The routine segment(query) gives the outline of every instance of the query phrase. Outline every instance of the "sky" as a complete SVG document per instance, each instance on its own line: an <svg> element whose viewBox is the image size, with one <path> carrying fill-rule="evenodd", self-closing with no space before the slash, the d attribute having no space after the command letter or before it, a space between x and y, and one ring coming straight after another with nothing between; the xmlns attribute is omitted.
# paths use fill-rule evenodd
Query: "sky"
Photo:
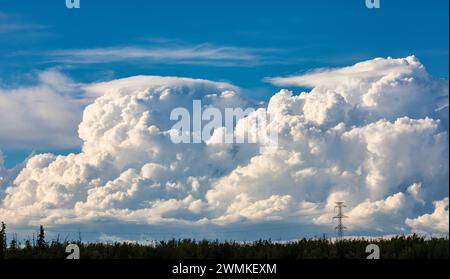
<svg viewBox="0 0 450 279"><path fill-rule="evenodd" d="M381 9L367 9L364 0L270 1L207 1L81 0L81 9L67 9L64 0L0 0L0 179L4 216L14 216L19 207L50 212L47 222L62 231L74 228L64 221L72 215L86 231L93 230L92 216L109 220L114 213L122 217L121 222L139 223L144 230L158 222L168 223L163 232L188 220L192 235L204 235L202 224L210 222L220 231L243 232L235 223L241 218L250 222L242 224L253 231L260 227L297 226L296 222L285 216L286 212L300 206L300 216L308 215L309 221L300 232L287 229L282 238L291 238L301 233L313 235L329 216L325 213L334 197L350 190L326 181L308 180L307 173L319 173L333 181L363 183L369 193L347 198L356 216L362 216L376 223L378 234L424 231L443 214L448 216L448 163L443 163L441 156L448 157L448 90L449 32L448 1L381 0ZM107 132L98 127L116 127L103 114L110 112L106 106L129 108L133 99L123 99L120 90L135 97L137 88L160 94L156 86L167 86L181 99L170 104L182 104L179 85L184 84L194 96L217 92L215 105L228 103L220 93L226 89L239 91L239 97L232 96L233 105L244 104L249 100L280 114L279 124L287 125L296 119L298 125L317 128L326 134L298 134L290 127L293 137L279 144L293 154L278 154L279 158L260 158L249 149L221 167L210 157L211 151L193 148L190 160L205 160L205 166L215 166L214 170L193 170L189 175L175 172L168 178L158 172L152 183L200 184L198 193L135 192L158 198L139 200L129 193L129 200L115 201L113 193L118 180L138 179L137 188L155 172L153 163L164 169L171 163L148 155L134 161L123 154L137 150L116 150L122 144L101 134ZM286 168L298 174L286 173L279 178L289 186L297 184L315 185L310 191L267 188L265 194L255 200L253 185L264 185L269 181L248 181L239 175L246 172L254 174L283 157L293 158ZM395 175L387 169L391 161L378 161L372 157L391 150L407 162L417 156L411 152L420 145L437 169L423 169L421 165L408 165ZM353 158L344 154L331 163L322 157L338 156L330 148L344 148L351 140L365 142L369 156L362 151ZM393 134L398 129L417 140L396 153L398 142L380 135L390 129ZM234 192L247 207L239 208L230 201L227 208L214 202L226 198ZM384 204L398 210L398 218L393 225L379 210ZM151 220L143 219L136 203L152 204ZM163 154L166 143L134 138L144 146L151 143L167 158L174 154ZM108 174L100 175L109 163L100 153L120 157ZM342 133L334 143L317 144L318 138L327 138L331 133ZM371 234L373 228L354 223L354 233ZM238 191L231 186L220 188L226 181L229 186L239 182L250 185L248 191ZM355 157L360 159L362 171L350 180L348 173L361 171L353 167ZM25 218L14 226L25 229L33 224L33 218ZM50 182L41 189L29 189L48 175ZM311 141L308 152L296 143L301 137ZM183 77L207 81L136 77L138 76ZM103 208L92 208L107 193L111 194ZM60 172L75 162L80 165L65 175ZM318 92L305 99L296 96L302 91ZM378 142L365 136L378 131L381 138ZM327 197L316 194L315 186L324 187ZM387 144L385 149L372 151L372 144ZM234 208L242 214L239 218L228 213ZM313 154L314 141L323 154ZM161 119L156 125L161 128L169 125ZM52 169L46 162L61 160ZM371 189L374 180L381 185L378 190ZM186 205L192 214L179 213ZM176 212L165 212L168 206L178 208ZM104 227L114 226L115 221L105 221ZM332 167L342 171L341 175L333 174ZM124 208L131 209L132 213L116 212ZM338 119L347 126L337 129ZM42 196L43 189L56 192ZM36 164L24 166L27 158ZM385 96L385 92L396 95L394 99ZM135 169L136 174L127 173L128 168ZM390 81L394 89L385 88ZM54 180L56 173L64 178ZM153 101L145 105L150 110ZM380 231L385 224L390 229ZM362 106L372 108L359 111Z"/></svg>
<svg viewBox="0 0 450 279"><path fill-rule="evenodd" d="M34 82L33 75L38 71L56 68L70 76L75 81L84 83L143 74L148 75L183 76L230 82L246 90L246 94L257 100L266 100L276 88L262 81L266 77L299 73L322 67L337 67L376 57L405 57L412 54L416 55L432 75L448 79L448 1L384 1L381 9L366 9L364 0L338 1L327 0L313 1L153 1L135 0L131 2L117 0L83 1L81 9L67 9L63 0L17 1L0 0L0 83L6 87ZM7 165L12 166L22 161L32 149L57 152L64 154L77 149L58 150L37 145L17 148L3 148ZM95 54L106 48L114 53L103 58ZM155 51L161 58L144 55ZM127 49L134 50L134 54L125 55Z"/></svg>

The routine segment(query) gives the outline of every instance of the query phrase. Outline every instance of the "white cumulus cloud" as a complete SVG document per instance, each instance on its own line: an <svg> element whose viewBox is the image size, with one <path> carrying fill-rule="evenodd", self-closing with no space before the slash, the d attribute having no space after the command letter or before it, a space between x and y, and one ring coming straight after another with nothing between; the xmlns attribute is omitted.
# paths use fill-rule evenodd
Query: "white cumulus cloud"
<svg viewBox="0 0 450 279"><path fill-rule="evenodd" d="M425 214L413 219L407 218L405 222L407 225L411 227L413 231L421 233L427 232L438 233L448 233L449 227L449 198L447 197L442 200L433 202L435 209L433 213L429 214Z"/></svg>
<svg viewBox="0 0 450 279"><path fill-rule="evenodd" d="M84 97L81 85L76 83L66 76L56 70L49 70L37 73L37 81L29 85L21 86L4 86L0 85L0 147L7 148L38 148L51 149L79 147L82 144L77 135L77 127L81 119L84 107L92 100L85 95Z"/></svg>
<svg viewBox="0 0 450 279"><path fill-rule="evenodd" d="M353 233L376 234L408 233L412 230L435 231L434 223L438 223L440 231L448 232L448 224L441 220L448 212L448 104L448 82L432 78L416 57L401 59L375 59L344 68L310 73L303 76L273 79L274 83L312 86L311 91L298 94L283 89L271 97L267 107L271 120L269 126L278 130L278 150L269 154L259 154L259 144L222 144L212 139L220 138L223 129L216 130L210 141L199 144L173 144L170 139L171 127L175 122L169 120L171 110L177 107L191 108L193 99L201 99L204 106L247 108L253 104L239 96L239 89L230 84L194 79L171 77L139 76L86 86L86 95L99 97L85 109L78 133L82 141L81 153L62 156L43 154L33 156L15 179L4 191L0 214L5 221L16 227L43 224L57 228L75 224L96 227L99 232L113 235L110 224L125 224L130 231L145 226L156 235L167 230L203 237L210 235L226 237L226 231L245 231L240 235L294 237L288 232L270 228L271 224L296 224L294 231L300 234L333 232L332 219L335 201L345 201L348 227ZM257 110L236 124L236 136L242 136L244 124L257 116L262 110ZM427 215L429 202L447 198L447 210L438 202L434 214Z"/></svg>

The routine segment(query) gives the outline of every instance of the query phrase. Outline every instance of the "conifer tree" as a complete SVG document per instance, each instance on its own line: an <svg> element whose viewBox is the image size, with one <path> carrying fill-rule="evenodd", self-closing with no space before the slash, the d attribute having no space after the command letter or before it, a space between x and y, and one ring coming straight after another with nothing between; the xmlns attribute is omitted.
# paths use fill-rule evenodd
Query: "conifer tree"
<svg viewBox="0 0 450 279"><path fill-rule="evenodd" d="M45 233L44 228L41 224L39 234L37 240L37 244L38 248L43 249L47 248L47 244L45 240Z"/></svg>
<svg viewBox="0 0 450 279"><path fill-rule="evenodd" d="M4 258L6 254L7 245L6 230L6 226L4 222L1 223L0 234L0 258Z"/></svg>

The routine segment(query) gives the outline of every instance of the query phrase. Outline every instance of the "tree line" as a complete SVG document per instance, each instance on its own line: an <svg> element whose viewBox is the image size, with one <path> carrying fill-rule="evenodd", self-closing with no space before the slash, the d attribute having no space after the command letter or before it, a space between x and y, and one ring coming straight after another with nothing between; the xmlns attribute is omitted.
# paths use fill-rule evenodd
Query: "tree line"
<svg viewBox="0 0 450 279"><path fill-rule="evenodd" d="M365 249L369 244L375 244L379 246L382 259L449 259L449 238L427 238L418 235L398 236L387 239L344 239L340 241L333 241L324 237L308 239L304 238L299 240L286 242L274 242L270 240L260 240L252 242L224 241L214 240L176 239L156 242L152 244L144 244L136 242L93 243L78 241L62 241L58 238L50 241L46 240L44 227L40 226L36 239L25 239L23 243L13 236L8 245L5 223L1 223L0 234L0 259L65 259L68 254L64 251L68 244L74 243L79 246L82 259L337 259L341 258L356 259L364 259L368 255Z"/></svg>

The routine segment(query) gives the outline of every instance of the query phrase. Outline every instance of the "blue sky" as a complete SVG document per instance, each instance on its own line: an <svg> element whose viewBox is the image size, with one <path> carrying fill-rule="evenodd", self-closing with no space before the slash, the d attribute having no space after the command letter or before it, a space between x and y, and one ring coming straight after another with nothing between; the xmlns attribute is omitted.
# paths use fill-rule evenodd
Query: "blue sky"
<svg viewBox="0 0 450 279"><path fill-rule="evenodd" d="M266 77L296 74L320 67L337 67L376 57L404 57L414 53L426 67L429 73L436 77L448 78L448 0L426 1L410 0L382 1L382 9L367 9L363 0L273 1L149 1L141 0L123 1L119 0L81 1L81 9L66 9L64 0L15 1L0 0L0 81L3 87L13 87L34 82L33 74L39 71L55 68L63 72L76 81L84 83L142 74L148 75L183 76L230 82L243 88L243 93L254 99L265 100L276 91L275 87L262 81ZM23 160L34 147L16 149L2 146L7 166L11 166ZM50 150L59 153L66 153L72 150ZM106 50L110 51L112 55L100 56ZM125 53L135 53L138 57L132 57Z"/></svg>

